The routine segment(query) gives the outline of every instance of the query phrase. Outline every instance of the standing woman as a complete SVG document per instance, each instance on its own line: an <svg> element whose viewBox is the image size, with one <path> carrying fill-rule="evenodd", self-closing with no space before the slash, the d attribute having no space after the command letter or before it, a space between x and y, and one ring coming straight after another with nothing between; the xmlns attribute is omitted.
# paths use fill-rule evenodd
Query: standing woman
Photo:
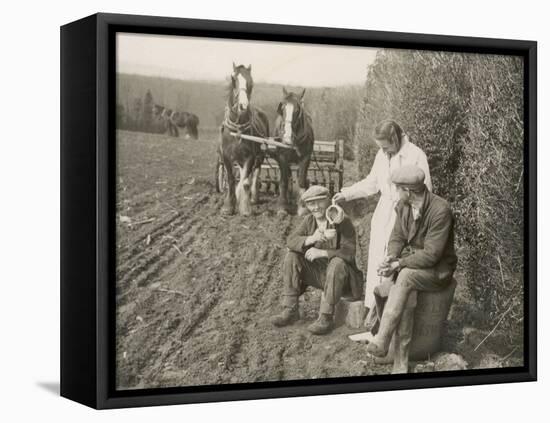
<svg viewBox="0 0 550 423"><path fill-rule="evenodd" d="M425 174L425 183L429 190L432 191L432 186L428 163L426 155L421 149L409 141L408 137L396 122L388 119L380 122L376 127L373 134L376 143L379 148L369 175L364 179L342 190L333 197L336 202L343 202L368 197L379 192L381 195L372 218L368 256L367 272L365 288L365 306L372 311L375 304L374 289L380 281L380 277L377 273L377 269L386 256L386 249L389 238L394 225L396 214L394 208L399 198L396 187L391 181L391 173L404 165L415 165L421 168Z"/></svg>

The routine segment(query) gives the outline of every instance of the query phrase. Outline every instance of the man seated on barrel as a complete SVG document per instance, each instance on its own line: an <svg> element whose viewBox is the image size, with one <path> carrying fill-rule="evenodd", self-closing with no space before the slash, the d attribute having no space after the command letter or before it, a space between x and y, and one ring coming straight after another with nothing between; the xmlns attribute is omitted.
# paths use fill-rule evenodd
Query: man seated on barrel
<svg viewBox="0 0 550 423"><path fill-rule="evenodd" d="M312 333L318 335L329 333L334 327L333 317L335 306L343 295L357 299L361 298L363 286L363 277L355 262L356 244L356 234L352 222L345 215L340 223L332 225L327 221L326 210L330 204L329 190L322 186L314 185L304 192L301 198L310 212L287 240L288 251L284 259L282 271L283 281L283 311L272 318L272 323L279 327L291 324L299 319L298 299L310 285L323 291L320 304L319 318L307 328Z"/></svg>
<svg viewBox="0 0 550 423"><path fill-rule="evenodd" d="M408 326L407 348L412 334L412 324L415 309L407 306L410 294L414 291L436 291L444 289L451 283L457 262L454 246L454 221L451 209L447 201L429 191L424 184L425 174L419 167L412 165L402 167L394 171L391 176L392 181L397 187L399 198L396 208L396 221L387 248L387 255L378 270L381 276L394 279L395 283L391 286L381 319L378 331L367 347L368 352L377 357L383 357L387 354L392 336L399 324L399 330ZM406 368L397 370L394 365L394 372L407 372ZM403 362L406 367L408 359Z"/></svg>

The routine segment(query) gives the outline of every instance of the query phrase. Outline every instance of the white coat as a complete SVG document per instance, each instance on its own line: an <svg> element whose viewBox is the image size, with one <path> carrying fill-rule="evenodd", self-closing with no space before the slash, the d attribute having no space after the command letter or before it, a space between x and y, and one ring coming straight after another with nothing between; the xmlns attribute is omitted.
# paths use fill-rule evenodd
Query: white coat
<svg viewBox="0 0 550 423"><path fill-rule="evenodd" d="M380 280L376 270L385 257L387 244L395 222L396 214L394 208L398 200L398 195L395 185L391 183L391 175L394 170L405 165L415 165L421 168L425 174L425 184L431 192L432 184L426 154L418 147L409 141L406 135L402 137L402 144L400 150L390 158L381 149L377 152L374 163L368 176L364 179L349 187L344 187L341 191L347 201L367 197L380 192L381 195L371 221L371 227L365 288L365 305L371 309L374 304L374 297L373 290Z"/></svg>

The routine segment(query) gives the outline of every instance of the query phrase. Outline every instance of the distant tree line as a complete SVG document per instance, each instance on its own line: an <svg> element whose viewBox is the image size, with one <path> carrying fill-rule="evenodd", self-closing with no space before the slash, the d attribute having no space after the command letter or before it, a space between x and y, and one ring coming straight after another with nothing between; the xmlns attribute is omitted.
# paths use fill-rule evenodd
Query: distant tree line
<svg viewBox="0 0 550 423"><path fill-rule="evenodd" d="M155 116L153 111L154 101L151 91L148 89L143 97L134 97L131 102L128 101L126 105L117 102L116 117L117 128L119 129L155 133L164 133L167 129L166 122L159 116Z"/></svg>
<svg viewBox="0 0 550 423"><path fill-rule="evenodd" d="M150 132L163 132L167 129L152 115L152 104L156 103L174 110L191 112L199 116L202 128L214 128L220 125L223 120L226 94L226 84L222 81L189 81L137 75L119 74L117 78L117 128L122 129ZM316 139L325 140L344 139L346 159L352 159L354 150L353 145L357 117L361 99L363 95L361 86L344 86L342 87L306 87L305 104L307 109L312 116ZM261 108L267 113L271 123L275 121L277 105L282 100L282 85L275 84L255 83L252 101L254 105ZM290 90L300 90L305 87L286 86Z"/></svg>

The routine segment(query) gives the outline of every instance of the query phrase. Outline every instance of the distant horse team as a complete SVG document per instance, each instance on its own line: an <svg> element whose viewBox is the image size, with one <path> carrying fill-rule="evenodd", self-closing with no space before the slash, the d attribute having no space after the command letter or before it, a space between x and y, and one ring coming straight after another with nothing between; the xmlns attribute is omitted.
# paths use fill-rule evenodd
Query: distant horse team
<svg viewBox="0 0 550 423"><path fill-rule="evenodd" d="M170 136L179 137L179 128L185 129L186 133L186 138L191 137L194 139L198 139L198 131L199 119L195 114L183 111L176 111L157 104L153 105L153 115L164 123L167 131Z"/></svg>
<svg viewBox="0 0 550 423"><path fill-rule="evenodd" d="M258 181L261 165L267 154L278 163L280 170L278 209L277 214L282 215L288 214L290 192L296 192L289 187L292 180L291 164L298 164L298 185L297 200L307 187L307 175L314 144L314 137L312 121L304 106L305 89L299 94L283 89L283 98L278 107L273 133L274 137L293 148L278 147L274 150L262 151L261 144L240 137L241 134L266 138L270 135L268 118L265 113L251 104L253 85L251 66L234 65L228 92L225 114L221 129L220 155L223 161L227 177L228 187L223 212L227 214L234 214L236 205L240 214L246 216L251 215L251 205L258 201ZM235 163L239 170L239 182L237 186L233 170ZM306 211L305 206L299 203L298 214L302 216Z"/></svg>

